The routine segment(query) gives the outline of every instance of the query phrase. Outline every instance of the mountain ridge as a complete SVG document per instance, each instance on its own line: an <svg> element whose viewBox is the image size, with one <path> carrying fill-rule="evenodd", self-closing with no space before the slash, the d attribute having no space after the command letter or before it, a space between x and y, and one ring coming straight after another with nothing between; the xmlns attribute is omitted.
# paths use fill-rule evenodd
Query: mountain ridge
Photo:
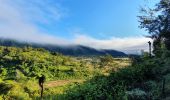
<svg viewBox="0 0 170 100"><path fill-rule="evenodd" d="M35 43L29 42L25 42L12 39L0 38L0 46L8 46L21 47L21 48L23 47L30 46L34 48L42 48L48 50L52 52L56 52L60 53L64 55L75 56L100 56L108 54L113 56L114 57L124 57L128 55L123 52L115 50L107 49L100 49L100 50L93 48L81 45L62 45L46 44Z"/></svg>

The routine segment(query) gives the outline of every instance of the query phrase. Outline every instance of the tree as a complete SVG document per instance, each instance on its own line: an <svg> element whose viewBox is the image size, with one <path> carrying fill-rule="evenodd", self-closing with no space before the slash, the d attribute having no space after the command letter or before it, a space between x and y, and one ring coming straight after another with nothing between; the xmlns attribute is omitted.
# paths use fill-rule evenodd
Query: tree
<svg viewBox="0 0 170 100"><path fill-rule="evenodd" d="M111 55L107 54L106 56L100 57L101 64L99 64L103 67L108 65L112 63L114 59L113 58Z"/></svg>
<svg viewBox="0 0 170 100"><path fill-rule="evenodd" d="M141 10L143 14L144 15L139 16L140 28L144 28L148 31L150 35L149 37L153 39L153 53L157 56L161 56L164 52L166 50L170 50L170 0L160 0L160 2L154 6L156 7L152 9L150 8L142 8Z"/></svg>

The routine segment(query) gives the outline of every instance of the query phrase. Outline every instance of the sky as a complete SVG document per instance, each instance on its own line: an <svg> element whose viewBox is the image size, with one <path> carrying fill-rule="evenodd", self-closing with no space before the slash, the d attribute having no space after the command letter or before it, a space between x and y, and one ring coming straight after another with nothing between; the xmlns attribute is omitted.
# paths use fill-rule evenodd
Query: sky
<svg viewBox="0 0 170 100"><path fill-rule="evenodd" d="M18 40L32 42L49 44L66 45L82 45L92 47L98 49L113 49L122 51L126 53L137 53L143 50L149 49L147 43L150 39L143 37L148 33L144 29L140 29L138 20L137 16L140 15L140 7L148 6L153 7L160 0L0 0L0 37L5 38L10 38Z"/></svg>

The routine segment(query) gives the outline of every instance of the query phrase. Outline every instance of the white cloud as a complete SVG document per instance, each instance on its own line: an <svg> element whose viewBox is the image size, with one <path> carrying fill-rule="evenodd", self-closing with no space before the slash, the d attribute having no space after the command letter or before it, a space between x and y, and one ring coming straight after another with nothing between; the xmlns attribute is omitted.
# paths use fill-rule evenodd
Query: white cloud
<svg viewBox="0 0 170 100"><path fill-rule="evenodd" d="M46 24L48 24L59 21L61 19L66 16L66 9L65 9L62 7L56 2L52 2L52 0L28 0L30 1L22 0L15 0L15 2L14 2L11 0L7 0L6 2L11 6L15 8L21 13L22 13L22 17L23 17L32 22L34 21L35 22Z"/></svg>
<svg viewBox="0 0 170 100"><path fill-rule="evenodd" d="M29 17L34 19L40 21L38 18L43 19L39 16L42 16L46 13L40 9L42 8L35 8L36 6L35 4L33 7L36 9L31 9L30 11L31 11L35 10L33 11L38 14L33 15L29 13L25 12L19 9L23 9L14 5L11 4L13 4L12 0L0 0L0 23L1 21L0 28L0 37L18 39L16 40L21 40L35 42L44 43L59 44L64 43L62 44L67 44L67 43L64 39L50 35L39 30L38 27L36 27L34 23L29 20L31 19L26 19ZM56 14L54 10L54 9L50 7L51 8L46 7L49 9L47 13L45 14L49 14L49 17L53 19L54 20L58 20L59 18L54 18L55 15L57 17L57 15L60 16L60 14L56 12ZM45 6L43 3L40 3L40 5ZM22 0L20 0L17 1L21 3L21 1ZM36 15L37 17L36 19L35 17ZM44 17L43 17L44 19L46 18ZM36 1L38 0L34 0Z"/></svg>
<svg viewBox="0 0 170 100"><path fill-rule="evenodd" d="M82 35L77 35L74 40L75 45L76 44L79 44L87 46L92 47L99 49L113 49L123 51L127 53L138 53L142 50L145 50L145 52L148 48L148 46L147 42L150 41L151 41L151 39L140 36L141 37L132 37L122 38L112 37L109 39L96 39L88 36Z"/></svg>

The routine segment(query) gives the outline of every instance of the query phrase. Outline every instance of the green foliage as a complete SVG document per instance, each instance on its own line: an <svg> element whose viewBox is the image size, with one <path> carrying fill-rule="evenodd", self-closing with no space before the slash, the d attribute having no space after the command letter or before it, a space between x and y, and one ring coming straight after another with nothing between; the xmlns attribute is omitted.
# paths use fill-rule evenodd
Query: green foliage
<svg viewBox="0 0 170 100"><path fill-rule="evenodd" d="M60 79L67 79L71 77L75 77L79 78L86 77L84 73L81 72L88 72L87 71L85 68L80 70L82 71L80 72L74 70L78 70L76 69L82 64L74 59L71 59L71 57L64 56L60 54L53 54L43 49L39 48L36 49L31 47L20 48L12 47L5 47L1 46L0 49L0 57L1 57L0 61L1 61L0 65L2 66L0 69L0 76L5 79L18 79L18 78L23 76L28 77L38 77L42 74L44 74L45 75L47 80ZM8 75L5 74L9 73L8 74Z"/></svg>
<svg viewBox="0 0 170 100"><path fill-rule="evenodd" d="M24 99L30 100L29 95L29 94L23 91L25 90L21 87L23 86L15 82L11 81L7 81L5 82L0 83L1 88L0 91L1 94L0 95L1 95L3 99L13 99L22 100L26 100Z"/></svg>
<svg viewBox="0 0 170 100"><path fill-rule="evenodd" d="M117 71L112 73L108 76L97 76L86 82L82 84L76 84L70 87L66 92L66 98L69 100L77 99L80 100L95 100L99 99L106 100L145 100L149 98L152 99L150 98L158 99L160 95L160 86L154 81L152 82L147 80L157 80L160 76L161 75L159 65L158 65L156 60L148 60L148 59L140 62L139 63L139 64L120 69ZM129 96L131 95L127 93L130 93L134 95ZM135 89L137 89L138 87L139 91Z"/></svg>
<svg viewBox="0 0 170 100"><path fill-rule="evenodd" d="M0 77L3 79L7 74L7 70L6 69L1 67L0 70Z"/></svg>
<svg viewBox="0 0 170 100"><path fill-rule="evenodd" d="M108 55L100 57L100 62L101 62L100 66L103 67L108 65L112 63L113 61L113 57L111 55Z"/></svg>

